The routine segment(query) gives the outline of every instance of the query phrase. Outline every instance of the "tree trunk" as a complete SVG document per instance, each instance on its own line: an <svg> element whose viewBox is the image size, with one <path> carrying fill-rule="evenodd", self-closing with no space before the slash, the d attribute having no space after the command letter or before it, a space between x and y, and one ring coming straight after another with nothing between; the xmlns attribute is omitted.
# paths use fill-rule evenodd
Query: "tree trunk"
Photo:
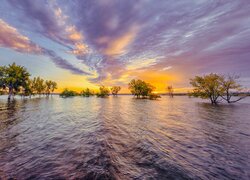
<svg viewBox="0 0 250 180"><path fill-rule="evenodd" d="M13 94L13 88L9 88L8 100L10 100Z"/></svg>

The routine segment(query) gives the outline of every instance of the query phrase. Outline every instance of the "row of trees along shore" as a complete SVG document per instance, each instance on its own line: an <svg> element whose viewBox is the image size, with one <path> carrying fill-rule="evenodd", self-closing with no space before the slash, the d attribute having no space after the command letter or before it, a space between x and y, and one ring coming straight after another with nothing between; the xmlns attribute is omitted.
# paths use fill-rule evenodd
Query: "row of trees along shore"
<svg viewBox="0 0 250 180"><path fill-rule="evenodd" d="M52 93L53 93L56 88L57 90L57 83L53 81L49 80L45 80L39 77L35 77L32 79L30 78L30 74L25 67L17 65L14 63L7 66L0 66L0 93L3 94L7 91L8 95L8 99L11 99L14 95L29 96L36 95L38 94L39 96L44 95L48 96Z"/></svg>
<svg viewBox="0 0 250 180"><path fill-rule="evenodd" d="M228 76L212 73L207 75L201 76L195 76L194 78L190 79L190 83L193 87L193 91L188 93L189 96L198 97L205 99L209 99L212 104L216 104L222 101L226 101L228 103L232 103L237 102L246 97L248 95L245 93L238 93L242 90L242 86L238 82L239 76L233 75L228 75ZM57 83L53 81L49 80L44 80L40 77L36 77L30 80L30 74L25 67L16 65L14 62L13 64L6 66L0 66L0 94L3 94L4 92L8 92L8 99L17 94L24 96L31 96L36 94L49 96L57 87ZM132 79L128 85L128 89L130 90L131 94L135 97L139 99L145 99L145 98L153 100L160 98L161 96L158 94L153 93L155 87L149 83L139 79ZM66 97L79 96L88 97L96 95L98 97L106 97L111 94L117 96L122 87L118 86L114 86L110 88L104 86L100 86L98 93L88 88L85 89L79 93L71 90L66 89L59 95L62 97ZM167 86L166 90L167 90L169 96L172 97L174 96L174 90L172 86Z"/></svg>
<svg viewBox="0 0 250 180"><path fill-rule="evenodd" d="M153 100L161 97L160 96L160 95L152 93L152 91L156 88L150 84L145 82L146 81L132 79L128 86L128 87L133 95L137 98L139 99L142 98L146 99L147 98ZM80 96L88 97L96 95L98 97L108 97L111 93L113 96L117 96L119 91L121 90L121 87L119 86L114 86L110 88L104 86L100 86L99 89L100 90L96 93L88 88L85 89L79 93L78 93L75 91L70 90L66 89L60 94L61 97L65 97Z"/></svg>
<svg viewBox="0 0 250 180"><path fill-rule="evenodd" d="M188 95L194 97L199 97L203 99L210 99L212 104L216 104L224 100L228 103L232 103L237 102L248 96L244 93L238 93L242 90L242 86L236 81L239 79L239 76L233 76L227 75L229 76L219 75L214 73L210 73L212 74L201 76L197 76L189 81L193 88L192 92L189 92ZM153 93L155 87L149 83L139 79L132 79L128 85L128 89L130 90L131 94L135 96L138 99L149 99L154 100L162 97L158 94ZM99 86L99 92L96 93L88 88L79 93L66 89L60 94L61 97L80 96L88 97L96 95L98 97L106 97L110 94L116 96L121 89L122 88L118 86L114 86L110 89L104 86ZM172 86L166 86L167 93L170 97L174 97L174 90Z"/></svg>

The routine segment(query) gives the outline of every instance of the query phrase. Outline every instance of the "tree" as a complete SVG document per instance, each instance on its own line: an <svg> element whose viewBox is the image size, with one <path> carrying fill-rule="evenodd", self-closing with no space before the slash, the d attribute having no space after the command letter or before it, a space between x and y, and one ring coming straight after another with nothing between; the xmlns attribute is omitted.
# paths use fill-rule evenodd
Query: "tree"
<svg viewBox="0 0 250 180"><path fill-rule="evenodd" d="M225 89L224 88L222 84L223 80L223 77L213 73L211 73L211 74L203 76L196 76L195 78L191 79L190 83L194 88L192 93L190 94L195 97L200 97L204 99L210 99L211 103L213 104L217 104L218 102L218 98L223 95Z"/></svg>
<svg viewBox="0 0 250 180"><path fill-rule="evenodd" d="M76 96L79 94L77 92L70 90L69 91L66 87L66 89L64 89L62 93L61 92L60 97L66 98L67 97L71 97Z"/></svg>
<svg viewBox="0 0 250 180"><path fill-rule="evenodd" d="M0 85L1 85L3 89L8 88L8 99L11 99L12 95L19 92L21 86L22 87L27 87L27 83L29 79L30 74L28 72L25 67L16 65L14 62L13 64L9 64L11 65L1 67L0 72Z"/></svg>
<svg viewBox="0 0 250 180"><path fill-rule="evenodd" d="M112 95L117 96L118 92L122 89L121 88L120 86L113 86L111 89L111 91Z"/></svg>
<svg viewBox="0 0 250 180"><path fill-rule="evenodd" d="M56 90L55 89L59 88L57 86L57 83L54 81L52 81L51 88L51 93L52 93ZM50 95L52 96L52 94Z"/></svg>
<svg viewBox="0 0 250 180"><path fill-rule="evenodd" d="M155 100L159 98L161 98L161 96L157 94L152 93L150 94L149 95L149 99L151 100Z"/></svg>
<svg viewBox="0 0 250 180"><path fill-rule="evenodd" d="M167 87L167 91L169 96L172 97L173 97L173 93L174 91L172 85L168 86Z"/></svg>
<svg viewBox="0 0 250 180"><path fill-rule="evenodd" d="M101 86L99 87L99 91L96 95L98 96L96 97L103 97L101 98L109 96L110 91L107 87L103 86Z"/></svg>
<svg viewBox="0 0 250 180"><path fill-rule="evenodd" d="M45 92L48 97L51 93L53 93L56 88L57 90L57 83L53 81L49 80L46 80L44 85L45 87Z"/></svg>
<svg viewBox="0 0 250 180"><path fill-rule="evenodd" d="M225 77L224 77L222 82L222 86L224 87L225 92L221 97L229 103L232 103L237 102L246 97L247 96L242 96L238 98L235 100L231 100L232 96L233 98L234 93L240 91L242 86L236 81L240 78L240 76L234 75L229 75Z"/></svg>
<svg viewBox="0 0 250 180"><path fill-rule="evenodd" d="M52 85L52 81L50 80L46 80L45 83L45 90L46 96L49 96L51 91Z"/></svg>
<svg viewBox="0 0 250 180"><path fill-rule="evenodd" d="M46 86L43 79L39 77L35 78L34 77L34 81L35 89L37 93L38 95L39 93L39 97L42 93L44 93Z"/></svg>
<svg viewBox="0 0 250 180"><path fill-rule="evenodd" d="M4 94L5 86L4 81L4 77L5 71L4 67L0 66L0 95Z"/></svg>
<svg viewBox="0 0 250 180"><path fill-rule="evenodd" d="M24 90L23 95L26 96L30 96L30 98L32 94L33 95L34 94L34 90L33 81L29 79L28 80L25 87L24 86Z"/></svg>
<svg viewBox="0 0 250 180"><path fill-rule="evenodd" d="M133 81L132 79L128 85L130 90L132 94L138 98L144 98L150 94L155 88L155 87L148 83L147 83L144 81L138 79L138 80L133 79Z"/></svg>
<svg viewBox="0 0 250 180"><path fill-rule="evenodd" d="M85 97L89 97L94 95L94 92L92 91L88 88L87 88L81 92L80 95Z"/></svg>

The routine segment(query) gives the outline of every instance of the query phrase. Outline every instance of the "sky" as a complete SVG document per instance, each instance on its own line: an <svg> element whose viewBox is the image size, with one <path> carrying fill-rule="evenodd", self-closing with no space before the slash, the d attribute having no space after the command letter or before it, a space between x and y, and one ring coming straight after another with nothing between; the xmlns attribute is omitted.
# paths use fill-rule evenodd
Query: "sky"
<svg viewBox="0 0 250 180"><path fill-rule="evenodd" d="M176 92L187 92L190 88L189 80L196 75L202 75L210 73L231 74L241 75L240 82L245 88L250 88L250 5L249 0L139 0L13 0L1 0L0 7L0 65L6 65L15 62L19 65L25 66L32 75L56 81L59 87L58 92L65 88L69 88L78 91L87 87L95 89L100 85L110 86L117 85L121 86L124 93L128 92L127 85L131 79L143 79L156 87L156 92L166 92L166 86L172 85Z"/></svg>

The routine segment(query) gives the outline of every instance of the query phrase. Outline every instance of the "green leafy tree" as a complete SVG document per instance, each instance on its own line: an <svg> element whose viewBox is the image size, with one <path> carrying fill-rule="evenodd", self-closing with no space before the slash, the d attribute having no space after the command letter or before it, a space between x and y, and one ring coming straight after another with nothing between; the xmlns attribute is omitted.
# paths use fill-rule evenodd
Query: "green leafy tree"
<svg viewBox="0 0 250 180"><path fill-rule="evenodd" d="M4 90L5 89L8 88L8 99L11 99L12 96L20 91L20 87L27 87L27 83L29 79L30 74L28 72L25 67L17 65L14 62L13 64L9 64L11 65L1 67L0 72L0 84Z"/></svg>
<svg viewBox="0 0 250 180"><path fill-rule="evenodd" d="M28 80L25 87L24 86L23 95L25 96L29 96L32 97L30 96L35 94L34 93L33 81L29 79Z"/></svg>
<svg viewBox="0 0 250 180"><path fill-rule="evenodd" d="M190 84L194 87L193 92L190 94L195 97L199 97L205 99L210 99L211 103L213 104L217 104L218 102L219 97L223 95L225 90L224 85L223 87L222 83L224 79L223 76L221 76L217 74L211 73L212 74L201 76L197 76L194 78L190 80Z"/></svg>
<svg viewBox="0 0 250 180"><path fill-rule="evenodd" d="M57 86L57 83L54 81L52 81L51 88L51 92L52 94L55 90L55 89L59 88Z"/></svg>
<svg viewBox="0 0 250 180"><path fill-rule="evenodd" d="M111 89L111 91L112 95L117 96L118 92L122 89L121 88L120 86L113 86Z"/></svg>
<svg viewBox="0 0 250 180"><path fill-rule="evenodd" d="M107 87L103 86L101 86L99 87L99 91L96 95L98 96L96 97L103 97L101 98L109 96L110 91Z"/></svg>
<svg viewBox="0 0 250 180"><path fill-rule="evenodd" d="M39 77L35 78L34 79L34 86L37 94L39 94L39 96L43 93L45 92L46 87L45 83L43 79Z"/></svg>
<svg viewBox="0 0 250 180"><path fill-rule="evenodd" d="M46 80L45 83L45 90L46 96L49 96L51 92L52 85L52 81L50 80Z"/></svg>
<svg viewBox="0 0 250 180"><path fill-rule="evenodd" d="M155 88L155 87L148 83L147 83L144 81L137 79L139 80L132 79L134 80L131 80L128 86L132 94L138 98L144 97L142 98L144 98L148 96Z"/></svg>

